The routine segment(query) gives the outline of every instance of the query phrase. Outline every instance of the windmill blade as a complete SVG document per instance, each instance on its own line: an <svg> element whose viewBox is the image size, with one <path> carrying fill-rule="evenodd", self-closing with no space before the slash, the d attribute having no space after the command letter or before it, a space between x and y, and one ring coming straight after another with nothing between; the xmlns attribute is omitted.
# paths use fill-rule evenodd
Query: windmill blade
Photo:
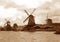
<svg viewBox="0 0 60 42"><path fill-rule="evenodd" d="M48 18L48 12L47 14L47 20Z"/></svg>
<svg viewBox="0 0 60 42"><path fill-rule="evenodd" d="M24 23L29 17L29 16L22 22Z"/></svg>
<svg viewBox="0 0 60 42"><path fill-rule="evenodd" d="M31 14L33 14L34 13L36 9L35 8Z"/></svg>
<svg viewBox="0 0 60 42"><path fill-rule="evenodd" d="M24 10L27 14L28 15L30 14L25 10Z"/></svg>
<svg viewBox="0 0 60 42"><path fill-rule="evenodd" d="M4 20L7 21L7 19Z"/></svg>

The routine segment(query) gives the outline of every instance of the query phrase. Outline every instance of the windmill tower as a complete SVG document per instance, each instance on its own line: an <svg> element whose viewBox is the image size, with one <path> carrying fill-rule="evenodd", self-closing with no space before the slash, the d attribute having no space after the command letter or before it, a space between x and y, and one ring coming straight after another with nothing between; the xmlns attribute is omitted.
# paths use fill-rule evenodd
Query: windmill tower
<svg viewBox="0 0 60 42"><path fill-rule="evenodd" d="M28 21L28 25L26 26L34 26L35 24L35 20L33 15L32 15L35 11L37 9L34 9L32 13L29 15L29 13L25 10L24 10L28 16L23 22L25 22L28 18L29 20Z"/></svg>
<svg viewBox="0 0 60 42"><path fill-rule="evenodd" d="M4 24L5 26L4 25L5 30L9 31L13 29L12 28L10 24L10 21L6 19L5 18L6 23Z"/></svg>
<svg viewBox="0 0 60 42"><path fill-rule="evenodd" d="M52 25L52 19L49 18L47 13L47 25Z"/></svg>

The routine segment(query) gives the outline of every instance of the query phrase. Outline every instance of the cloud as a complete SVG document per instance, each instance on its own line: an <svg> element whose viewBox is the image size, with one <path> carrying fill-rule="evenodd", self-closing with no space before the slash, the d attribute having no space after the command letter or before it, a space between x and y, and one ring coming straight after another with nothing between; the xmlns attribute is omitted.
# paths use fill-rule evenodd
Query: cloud
<svg viewBox="0 0 60 42"><path fill-rule="evenodd" d="M59 2L60 2L60 0L52 0L54 3Z"/></svg>
<svg viewBox="0 0 60 42"><path fill-rule="evenodd" d="M12 17L17 13L17 10L14 8L5 9L4 7L0 7L0 17L2 18L6 18L9 17L7 18Z"/></svg>
<svg viewBox="0 0 60 42"><path fill-rule="evenodd" d="M13 2L9 0L0 0L0 5L4 6L6 8L17 8L18 10L22 9L26 9L25 8L23 5L19 5L14 2Z"/></svg>
<svg viewBox="0 0 60 42"><path fill-rule="evenodd" d="M47 2L43 4L39 7L37 8L46 9L50 9L50 7L52 4L48 2Z"/></svg>

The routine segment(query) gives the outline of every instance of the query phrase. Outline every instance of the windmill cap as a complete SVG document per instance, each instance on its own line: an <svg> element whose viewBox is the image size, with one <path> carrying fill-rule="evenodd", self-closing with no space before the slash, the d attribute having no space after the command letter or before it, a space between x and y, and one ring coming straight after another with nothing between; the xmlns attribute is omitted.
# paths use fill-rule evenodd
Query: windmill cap
<svg viewBox="0 0 60 42"><path fill-rule="evenodd" d="M10 23L10 21L7 21L7 23Z"/></svg>

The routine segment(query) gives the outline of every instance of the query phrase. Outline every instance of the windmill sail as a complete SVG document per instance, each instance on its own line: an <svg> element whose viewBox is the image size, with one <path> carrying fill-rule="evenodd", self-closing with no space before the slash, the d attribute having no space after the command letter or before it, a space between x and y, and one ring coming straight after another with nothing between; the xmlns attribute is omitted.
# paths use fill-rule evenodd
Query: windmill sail
<svg viewBox="0 0 60 42"><path fill-rule="evenodd" d="M29 16L22 22L24 23L29 17Z"/></svg>
<svg viewBox="0 0 60 42"><path fill-rule="evenodd" d="M24 10L27 14L28 15L30 14L25 10Z"/></svg>
<svg viewBox="0 0 60 42"><path fill-rule="evenodd" d="M31 14L33 14L34 13L36 9L35 8Z"/></svg>

